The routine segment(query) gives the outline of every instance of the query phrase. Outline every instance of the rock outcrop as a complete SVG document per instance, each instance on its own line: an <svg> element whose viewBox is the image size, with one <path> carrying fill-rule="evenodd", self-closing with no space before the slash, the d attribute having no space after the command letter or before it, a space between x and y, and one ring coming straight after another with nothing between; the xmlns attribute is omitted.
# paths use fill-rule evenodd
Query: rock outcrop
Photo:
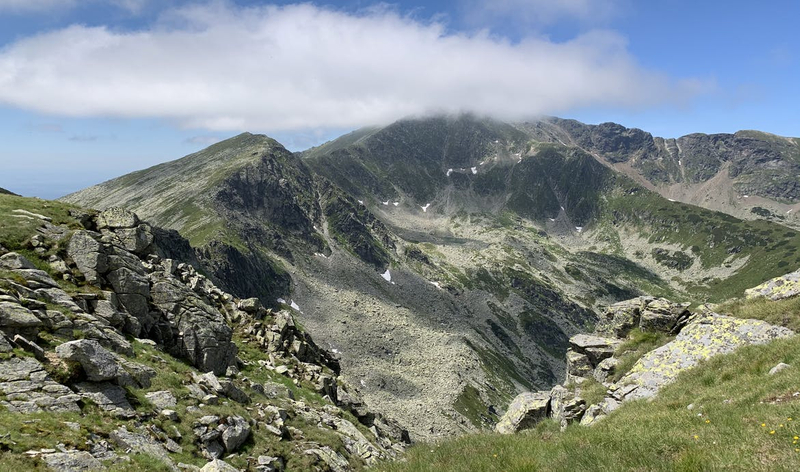
<svg viewBox="0 0 800 472"><path fill-rule="evenodd" d="M673 303L668 300L640 297L612 305L605 312L593 335L580 334L572 337L567 355L567 377L564 385L558 385L551 390L532 393L523 393L516 397L496 426L496 432L507 434L530 428L548 416L560 422L562 429L569 423L578 421L582 425L590 425L617 409L622 402L655 396L660 388L674 381L678 374L714 356L728 353L744 345L761 344L794 335L789 329L757 320L735 318L704 310L694 313L689 312L687 303ZM676 335L675 339L641 357L618 381L612 383L618 363L615 352L633 328ZM591 379L607 387L607 395L602 401L588 406L580 396L581 385Z"/></svg>
<svg viewBox="0 0 800 472"><path fill-rule="evenodd" d="M750 289L746 290L745 294L747 298L765 297L775 301L789 298L800 295L800 270L778 277L774 278L762 284Z"/></svg>

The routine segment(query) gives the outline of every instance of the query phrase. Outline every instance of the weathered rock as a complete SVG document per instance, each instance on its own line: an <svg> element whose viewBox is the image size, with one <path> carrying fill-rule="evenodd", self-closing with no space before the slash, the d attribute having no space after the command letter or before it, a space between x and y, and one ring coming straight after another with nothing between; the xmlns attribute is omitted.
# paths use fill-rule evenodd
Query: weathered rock
<svg viewBox="0 0 800 472"><path fill-rule="evenodd" d="M257 313L262 307L260 300L257 298L249 298L240 301L238 305L239 309L251 314Z"/></svg>
<svg viewBox="0 0 800 472"><path fill-rule="evenodd" d="M630 332L634 328L639 326L642 307L653 299L645 296L632 299L616 303L608 307L604 312L595 329L595 334L600 336L620 338L625 338Z"/></svg>
<svg viewBox="0 0 800 472"><path fill-rule="evenodd" d="M222 443L225 449L228 453L235 452L248 438L250 436L251 430L250 426L244 418L240 416L229 416L226 420L221 436Z"/></svg>
<svg viewBox="0 0 800 472"><path fill-rule="evenodd" d="M203 371L211 371L219 375L224 374L229 366L234 364L237 351L236 345L231 342L232 331L225 321L225 316L175 279L167 279L157 275L151 291L153 304L165 313L172 326L177 327L178 341L172 346L168 346L174 355L188 359L194 366Z"/></svg>
<svg viewBox="0 0 800 472"><path fill-rule="evenodd" d="M150 287L148 279L127 267L121 267L107 274L107 277L113 288L121 304L125 307L126 311L137 319L141 325L142 331L147 333L154 324L156 320L150 315L149 299L150 295ZM137 336L141 333L131 333Z"/></svg>
<svg viewBox="0 0 800 472"><path fill-rule="evenodd" d="M677 333L685 323L690 314L688 310L689 303L674 303L668 300L660 298L652 301L648 303L641 313L640 328L643 331L648 331L670 333Z"/></svg>
<svg viewBox="0 0 800 472"><path fill-rule="evenodd" d="M134 411L126 396L126 392L122 387L106 382L95 383L85 382L75 384L75 388L81 397L89 399L104 410L114 413L122 417L130 417L134 415Z"/></svg>
<svg viewBox="0 0 800 472"><path fill-rule="evenodd" d="M120 207L111 207L101 212L97 217L97 225L98 229L102 229L133 228L139 224L139 220L136 214Z"/></svg>
<svg viewBox="0 0 800 472"><path fill-rule="evenodd" d="M741 319L714 314L707 316L695 316L681 331L675 340L646 354L634 366L620 381L620 385L633 385L638 387L625 397L626 400L653 396L663 386L673 381L681 371L696 366L699 362L720 354L729 353L739 347L750 344L763 344L779 338L785 338L794 334L791 330L758 320Z"/></svg>
<svg viewBox="0 0 800 472"><path fill-rule="evenodd" d="M23 256L15 252L10 252L0 256L0 268L9 270L28 269L32 270L36 268L33 263Z"/></svg>
<svg viewBox="0 0 800 472"><path fill-rule="evenodd" d="M588 356L592 370L603 360L607 358L612 357L616 349L622 343L618 339L595 336L584 334L579 334L571 337L569 341L570 347L574 352L586 354Z"/></svg>
<svg viewBox="0 0 800 472"><path fill-rule="evenodd" d="M284 465L283 461L280 457L276 457L263 455L257 457L257 463L255 468L256 472L279 472L284 470Z"/></svg>
<svg viewBox="0 0 800 472"><path fill-rule="evenodd" d="M107 257L101 244L90 231L79 230L74 233L67 247L67 254L73 261L88 283L94 284L99 282L100 276L108 270L108 262Z"/></svg>
<svg viewBox="0 0 800 472"><path fill-rule="evenodd" d="M18 335L14 335L13 342L22 349L33 354L36 359L42 362L46 361L45 351L36 343L28 340L22 336Z"/></svg>
<svg viewBox="0 0 800 472"><path fill-rule="evenodd" d="M173 394L169 391L157 391L155 392L150 392L145 395L148 400L157 408L162 410L174 407L177 405L177 400Z"/></svg>
<svg viewBox="0 0 800 472"><path fill-rule="evenodd" d="M1 402L9 411L23 413L45 411L66 411L79 412L80 408L77 403L81 398L72 392L69 388L54 381L49 377L41 363L35 359L26 357L27 358L12 358L5 361L0 361L0 393L5 394L6 400Z"/></svg>
<svg viewBox="0 0 800 472"><path fill-rule="evenodd" d="M750 289L745 290L745 295L748 299L760 297L765 297L775 301L793 297L800 294L800 270L778 277L774 278L762 284Z"/></svg>
<svg viewBox="0 0 800 472"><path fill-rule="evenodd" d="M551 417L560 423L562 431L570 423L580 420L586 408L585 402L581 397L576 396L574 392L567 389L562 386L555 386L550 393L551 404L550 402Z"/></svg>
<svg viewBox="0 0 800 472"><path fill-rule="evenodd" d="M39 330L43 325L42 321L29 310L21 305L12 302L2 301L0 304L0 329L9 336L13 336L18 334L30 339L34 339L38 334Z"/></svg>
<svg viewBox="0 0 800 472"><path fill-rule="evenodd" d="M511 434L522 430L531 428L548 416L550 405L550 396L549 392L539 392L533 393L527 392L518 395L509 406L507 411L496 425L495 429L498 433L505 434Z"/></svg>
<svg viewBox="0 0 800 472"><path fill-rule="evenodd" d="M136 255L144 255L153 242L154 238L149 225L141 224L134 228L116 229L113 234L116 238L112 238L112 244Z"/></svg>
<svg viewBox="0 0 800 472"><path fill-rule="evenodd" d="M593 373L594 379L601 383L605 383L616 373L616 369L619 362L618 358L612 357L605 359L598 364Z"/></svg>
<svg viewBox="0 0 800 472"><path fill-rule="evenodd" d="M56 354L61 358L65 360L79 363L86 374L88 380L95 382L99 382L111 380L116 380L119 375L121 370L116 356L101 346L97 341L82 339L64 343L56 347Z"/></svg>
<svg viewBox="0 0 800 472"><path fill-rule="evenodd" d="M174 471L178 470L169 457L168 453L160 443L145 435L128 431L126 427L122 427L110 433L110 439L116 444L123 449L138 453L146 454L159 459L170 467Z"/></svg>
<svg viewBox="0 0 800 472"><path fill-rule="evenodd" d="M606 415L600 405L591 405L585 412L579 424L583 426L588 426L594 424L598 421L605 417Z"/></svg>
<svg viewBox="0 0 800 472"><path fill-rule="evenodd" d="M592 364L587 354L577 352L569 348L566 355L567 363L567 382L582 382L578 379L585 379L592 376L593 370Z"/></svg>
<svg viewBox="0 0 800 472"><path fill-rule="evenodd" d="M325 463L332 472L346 472L350 470L350 467L348 462L343 456L327 446L323 446L321 447L315 448L304 451L305 454L315 456Z"/></svg>
<svg viewBox="0 0 800 472"><path fill-rule="evenodd" d="M223 461L218 459L214 459L206 464L201 468L201 472L239 472L237 469Z"/></svg>
<svg viewBox="0 0 800 472"><path fill-rule="evenodd" d="M70 451L68 452L54 453L41 455L42 459L49 468L56 472L102 471L106 469L103 464L88 452L84 451Z"/></svg>

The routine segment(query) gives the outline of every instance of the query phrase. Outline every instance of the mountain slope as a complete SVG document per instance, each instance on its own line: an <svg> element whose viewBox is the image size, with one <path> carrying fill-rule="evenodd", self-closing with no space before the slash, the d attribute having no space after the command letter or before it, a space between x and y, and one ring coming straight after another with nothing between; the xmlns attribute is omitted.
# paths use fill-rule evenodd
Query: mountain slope
<svg viewBox="0 0 800 472"><path fill-rule="evenodd" d="M99 207L121 203L189 236L201 267L219 284L239 297L259 296L265 305L275 305L277 297L296 308L296 315L324 347L339 351L348 382L357 387L367 402L394 414L417 438L427 439L493 425L499 408L521 391L549 387L565 377L564 356L570 336L591 329L598 307L647 293L679 300L689 294L714 300L800 266L798 232L766 221L744 222L727 215L667 200L579 147L536 139L524 128L466 115L401 121L386 127L361 130L295 156L268 138L245 134L177 161L126 176L68 196L66 200ZM160 186L167 181L182 181L180 192Z"/></svg>

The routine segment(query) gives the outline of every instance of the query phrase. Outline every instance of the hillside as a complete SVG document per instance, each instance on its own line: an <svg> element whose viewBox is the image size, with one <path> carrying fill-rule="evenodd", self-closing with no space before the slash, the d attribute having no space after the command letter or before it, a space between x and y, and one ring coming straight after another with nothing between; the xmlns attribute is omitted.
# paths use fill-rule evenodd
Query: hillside
<svg viewBox="0 0 800 472"><path fill-rule="evenodd" d="M0 460L3 470L127 470L132 471L221 470L349 470L394 457L408 444L408 434L392 420L366 408L355 389L342 383L337 355L318 346L307 332L295 323L290 311L264 309L256 298L240 299L219 289L190 264L169 257L190 246L180 236L140 221L136 215L117 207L98 213L55 202L0 194Z"/></svg>
<svg viewBox="0 0 800 472"><path fill-rule="evenodd" d="M603 306L646 294L678 300L723 301L766 279L800 267L800 233L771 220L744 221L729 215L663 198L652 183L633 172L619 172L593 150L567 142L563 144L520 126L467 115L401 121L385 127L360 130L296 156L265 136L245 134L176 161L115 179L66 197L65 201L102 209L119 203L188 237L199 267L218 286L241 298L257 296L266 307L293 306L295 315L321 345L340 352L344 379L357 387L368 404L395 417L418 439L431 439L494 426L500 410L520 391L548 388L564 377L570 336L591 330Z"/></svg>

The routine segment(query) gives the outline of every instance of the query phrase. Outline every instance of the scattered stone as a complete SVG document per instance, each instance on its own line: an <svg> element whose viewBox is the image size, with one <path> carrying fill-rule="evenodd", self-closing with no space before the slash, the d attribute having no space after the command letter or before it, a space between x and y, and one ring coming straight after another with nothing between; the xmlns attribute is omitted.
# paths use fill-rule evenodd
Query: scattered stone
<svg viewBox="0 0 800 472"><path fill-rule="evenodd" d="M67 387L54 381L49 377L41 363L35 359L28 357L23 358L13 358L0 362L0 392L5 395L6 399L0 402L4 406L11 412L24 413L46 411L61 412L59 411L79 412L80 408L77 403L81 398Z"/></svg>
<svg viewBox="0 0 800 472"><path fill-rule="evenodd" d="M768 374L770 375L774 375L778 373L787 368L791 367L790 365L782 362L771 368Z"/></svg>
<svg viewBox="0 0 800 472"><path fill-rule="evenodd" d="M240 472L235 468L223 461L218 459L214 459L208 463L199 470L202 472Z"/></svg>
<svg viewBox="0 0 800 472"><path fill-rule="evenodd" d="M9 336L13 336L18 334L31 339L35 339L40 329L43 325L42 321L26 308L16 303L4 301L0 301L0 329Z"/></svg>
<svg viewBox="0 0 800 472"><path fill-rule="evenodd" d="M221 437L222 442L225 449L228 453L235 452L247 439L250 436L251 430L250 426L244 418L240 416L231 416L226 418Z"/></svg>
<svg viewBox="0 0 800 472"><path fill-rule="evenodd" d="M121 448L129 452L146 454L161 460L173 470L178 470L169 457L168 453L160 443L145 435L128 431L126 427L122 427L114 431L110 435L110 439Z"/></svg>
<svg viewBox="0 0 800 472"><path fill-rule="evenodd" d="M75 385L75 388L82 397L90 400L104 410L114 413L121 417L131 417L135 415L133 408L127 398L125 390L121 387L107 382L95 383L83 382Z"/></svg>
<svg viewBox="0 0 800 472"><path fill-rule="evenodd" d="M28 269L32 270L36 269L33 263L23 256L15 252L10 252L0 256L0 268L11 270Z"/></svg>
<svg viewBox="0 0 800 472"><path fill-rule="evenodd" d="M160 412L161 416L170 420L174 422L176 422L179 420L179 416L177 412L173 410L169 409L165 409Z"/></svg>
<svg viewBox="0 0 800 472"><path fill-rule="evenodd" d="M46 358L44 350L34 342L28 340L22 336L18 335L14 335L13 342L18 346L24 350L33 354L36 359L42 362L46 362Z"/></svg>

